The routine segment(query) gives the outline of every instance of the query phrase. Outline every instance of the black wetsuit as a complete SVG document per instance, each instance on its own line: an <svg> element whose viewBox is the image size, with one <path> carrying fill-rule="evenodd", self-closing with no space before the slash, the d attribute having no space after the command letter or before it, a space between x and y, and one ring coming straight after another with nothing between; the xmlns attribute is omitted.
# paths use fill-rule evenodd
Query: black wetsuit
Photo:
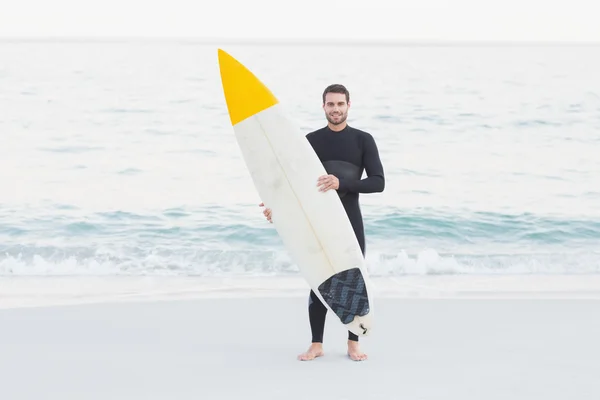
<svg viewBox="0 0 600 400"><path fill-rule="evenodd" d="M372 136L369 133L347 126L342 130L337 132L325 127L307 134L306 136L328 173L336 176L339 180L338 194L348 216L364 256L366 251L365 237L362 216L359 204L359 193L369 193L380 192L384 190L385 182L384 173L377 146ZM309 300L309 318L312 335L312 342L322 343L327 309L311 289ZM358 336L349 331L348 339L358 341ZM367 175L366 179L361 179L364 171Z"/></svg>

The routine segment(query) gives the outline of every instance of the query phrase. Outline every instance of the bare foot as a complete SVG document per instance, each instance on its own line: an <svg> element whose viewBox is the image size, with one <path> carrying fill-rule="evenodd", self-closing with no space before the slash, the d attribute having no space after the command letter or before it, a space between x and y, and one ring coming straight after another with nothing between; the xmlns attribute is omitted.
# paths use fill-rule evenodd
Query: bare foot
<svg viewBox="0 0 600 400"><path fill-rule="evenodd" d="M360 350L360 346L358 342L349 340L348 343L348 355L352 360L357 361L362 361L367 359L367 355Z"/></svg>
<svg viewBox="0 0 600 400"><path fill-rule="evenodd" d="M308 361L324 355L322 343L312 343L308 350L305 352L299 355L298 358L301 361Z"/></svg>

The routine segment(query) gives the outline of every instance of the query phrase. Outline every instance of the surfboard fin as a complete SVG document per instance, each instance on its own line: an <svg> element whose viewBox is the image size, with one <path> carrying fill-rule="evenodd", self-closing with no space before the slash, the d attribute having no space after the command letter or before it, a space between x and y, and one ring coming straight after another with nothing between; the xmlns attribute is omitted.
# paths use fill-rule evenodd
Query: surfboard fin
<svg viewBox="0 0 600 400"><path fill-rule="evenodd" d="M363 326L365 325L361 323L359 326L363 331L363 335L366 335L368 331L368 329Z"/></svg>

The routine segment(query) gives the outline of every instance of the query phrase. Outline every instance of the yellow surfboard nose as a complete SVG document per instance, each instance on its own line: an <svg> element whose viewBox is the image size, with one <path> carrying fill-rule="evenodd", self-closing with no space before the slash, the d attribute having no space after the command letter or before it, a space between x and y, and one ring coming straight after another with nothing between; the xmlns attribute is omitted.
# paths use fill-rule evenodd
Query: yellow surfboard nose
<svg viewBox="0 0 600 400"><path fill-rule="evenodd" d="M235 125L241 121L257 113L278 103L278 100L270 91L252 72L230 55L221 49L218 49L218 57L222 84L225 98L230 118L232 125Z"/></svg>

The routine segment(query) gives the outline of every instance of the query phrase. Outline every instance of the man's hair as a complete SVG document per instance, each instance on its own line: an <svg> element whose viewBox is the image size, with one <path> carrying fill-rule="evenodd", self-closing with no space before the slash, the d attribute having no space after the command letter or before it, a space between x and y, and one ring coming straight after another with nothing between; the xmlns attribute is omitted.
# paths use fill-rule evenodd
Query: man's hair
<svg viewBox="0 0 600 400"><path fill-rule="evenodd" d="M350 99L349 91L347 89L344 85L340 84L332 84L325 88L325 89L322 95L323 103L324 104L325 104L326 94L329 93L337 93L344 94L346 98L346 102L349 103Z"/></svg>

